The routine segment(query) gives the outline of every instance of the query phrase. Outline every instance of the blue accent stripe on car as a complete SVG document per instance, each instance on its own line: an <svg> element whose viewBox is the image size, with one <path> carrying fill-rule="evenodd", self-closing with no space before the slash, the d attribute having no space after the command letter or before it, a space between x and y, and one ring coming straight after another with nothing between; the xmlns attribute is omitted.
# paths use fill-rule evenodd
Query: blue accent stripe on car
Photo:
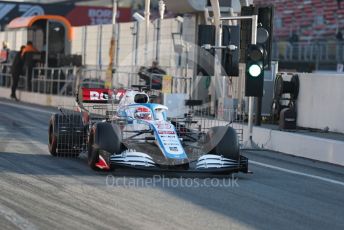
<svg viewBox="0 0 344 230"><path fill-rule="evenodd" d="M162 149L163 153L164 154L166 158L173 159L187 159L187 156L183 148L183 153L181 154L172 154L168 153L164 147L158 134L158 130L153 126L155 125L151 125L154 130L154 133L161 149Z"/></svg>

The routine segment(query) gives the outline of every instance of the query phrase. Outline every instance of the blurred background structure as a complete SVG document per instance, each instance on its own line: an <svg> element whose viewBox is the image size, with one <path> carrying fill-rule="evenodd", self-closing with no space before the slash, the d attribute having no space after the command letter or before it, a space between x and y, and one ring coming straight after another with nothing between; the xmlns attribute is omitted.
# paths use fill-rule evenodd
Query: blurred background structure
<svg viewBox="0 0 344 230"><path fill-rule="evenodd" d="M344 5L341 0L280 0L276 1L266 0L255 0L254 2L257 6L262 5L271 4L275 5L273 58L280 61L280 68L285 69L293 69L307 72L315 70L332 70L336 69L336 65L343 62L343 41L344 19ZM304 67L297 67L301 62Z"/></svg>
<svg viewBox="0 0 344 230"><path fill-rule="evenodd" d="M275 7L273 42L273 49L272 56L274 60L278 60L280 69L295 70L305 72L310 72L316 70L336 70L338 64L343 62L344 5L341 0L260 0L241 1L237 0L221 0L220 5L223 15L230 14L235 15L240 13L241 4L254 4L257 6L265 6L271 4ZM72 0L68 1L62 0L41 0L21 1L0 1L0 26L2 31L6 30L6 25L15 18L35 15L50 14L58 15L66 17L70 22L72 26L103 25L112 23L112 12L113 0ZM206 8L212 16L212 13L210 1L205 0L197 1L177 1L167 0L164 18L188 17L191 16L196 19L195 24L205 20ZM145 0L121 0L117 2L118 6L117 23L136 21L132 16L136 13L144 16L145 6ZM152 0L150 3L150 19L153 23L159 16L159 0ZM157 23L155 27L160 28ZM182 23L179 20L179 27ZM15 45L16 48L20 47Z"/></svg>
<svg viewBox="0 0 344 230"><path fill-rule="evenodd" d="M173 84L176 93L182 92L197 98L208 104L212 114L219 108L237 107L243 114L247 113L247 104L244 93L245 79L243 75L246 68L239 65L239 50L225 51L221 63L224 71L214 78L214 49L210 48L222 39L215 38L214 13L210 0L151 0L148 9L150 9L149 18L146 17L146 0L101 0L97 1L79 0L66 1L30 0L26 1L0 1L0 41L7 41L7 47L10 51L9 60L1 64L2 72L0 85L9 87L11 80L9 67L14 56L11 52L17 50L30 39L41 53L37 58L33 72L32 89L36 92L44 92L50 94L72 95L72 77L75 72L74 66L106 79L110 73L116 86L129 86L138 81L137 75L141 67L150 67L153 61L157 61L160 67L175 79L185 78L189 83L185 87L176 79ZM271 69L265 69L264 80L264 93L262 113L267 116L271 115L274 83L277 72L342 72L344 60L343 47L344 11L341 6L341 1L333 0L305 0L301 1L291 0L266 1L260 0L219 0L219 6L222 17L241 15L242 6L254 5L260 7L274 5L271 60ZM245 49L240 46L240 31L235 26L241 24L236 20L224 20L222 43L239 47L242 54ZM15 17L28 17L52 14L65 17L71 25L56 24L52 18L35 18L29 23L14 26ZM22 75L20 89L30 88ZM116 23L113 23L114 4L117 5ZM206 43L210 49L202 48ZM193 85L192 90L190 86L191 80ZM67 37L72 32L72 38Z"/></svg>

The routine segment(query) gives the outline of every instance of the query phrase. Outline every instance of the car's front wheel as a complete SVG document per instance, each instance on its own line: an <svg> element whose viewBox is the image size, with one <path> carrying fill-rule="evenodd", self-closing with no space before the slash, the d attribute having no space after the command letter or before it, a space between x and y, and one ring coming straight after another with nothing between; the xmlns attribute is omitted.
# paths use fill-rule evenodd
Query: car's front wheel
<svg viewBox="0 0 344 230"><path fill-rule="evenodd" d="M90 132L88 144L88 164L91 168L95 170L104 169L109 169L109 162L105 159L109 159L110 155L117 153L120 153L121 147L121 136L119 127L110 123L102 122L100 123L96 123L92 128Z"/></svg>
<svg viewBox="0 0 344 230"><path fill-rule="evenodd" d="M96 164L99 160L99 152L96 146L94 146L94 140L95 136L94 131L91 131L90 134L88 144L88 164L91 168L95 170L99 168L96 165Z"/></svg>
<svg viewBox="0 0 344 230"><path fill-rule="evenodd" d="M231 127L227 126L220 126L216 127L212 127L208 132L205 139L206 139L204 147L206 152L210 154L221 155L227 158L229 158L235 160L239 160L240 156L240 150L238 138L236 131L236 130Z"/></svg>

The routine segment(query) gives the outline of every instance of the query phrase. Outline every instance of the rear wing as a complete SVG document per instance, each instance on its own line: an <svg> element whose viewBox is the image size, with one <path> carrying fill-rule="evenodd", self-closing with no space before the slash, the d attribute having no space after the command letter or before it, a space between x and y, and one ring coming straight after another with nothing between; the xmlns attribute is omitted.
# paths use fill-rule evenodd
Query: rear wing
<svg viewBox="0 0 344 230"><path fill-rule="evenodd" d="M111 102L119 102L127 90L123 89L115 89L95 88L91 88L81 87L81 89L79 92L78 98L81 103L103 103L105 104Z"/></svg>

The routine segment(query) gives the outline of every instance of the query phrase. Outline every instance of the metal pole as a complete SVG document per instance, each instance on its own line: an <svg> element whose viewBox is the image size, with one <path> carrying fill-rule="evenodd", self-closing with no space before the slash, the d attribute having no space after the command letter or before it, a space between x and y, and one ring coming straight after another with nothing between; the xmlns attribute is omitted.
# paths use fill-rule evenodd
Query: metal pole
<svg viewBox="0 0 344 230"><path fill-rule="evenodd" d="M138 64L138 53L139 39L140 23L138 22L136 22L136 30L135 45L135 66L139 65Z"/></svg>
<svg viewBox="0 0 344 230"><path fill-rule="evenodd" d="M253 113L254 101L254 97L249 97L249 115L248 119L249 135L249 141L252 144L253 123ZM252 44L256 44L257 35L257 31L258 17L257 15L252 15L252 33L251 42Z"/></svg>
<svg viewBox="0 0 344 230"><path fill-rule="evenodd" d="M145 0L145 23L146 21L145 28L145 53L144 57L145 55L144 63L147 64L148 58L148 35L149 31L150 15L150 0Z"/></svg>
<svg viewBox="0 0 344 230"><path fill-rule="evenodd" d="M188 57L189 59L189 46L190 45L186 44L185 49L185 55L186 53L185 62L186 62L185 65L185 73L184 77L187 77L188 76L189 62Z"/></svg>
<svg viewBox="0 0 344 230"><path fill-rule="evenodd" d="M98 71L97 70L98 75L97 73L97 78L100 79L101 77L101 55L102 39L102 25L98 25L97 30L97 47L96 64L96 68Z"/></svg>
<svg viewBox="0 0 344 230"><path fill-rule="evenodd" d="M113 67L114 69L117 64L118 66L118 54L119 48L118 44L119 40L119 24L116 24L117 14L118 0L114 0L113 3L113 12L112 25L113 23L112 32L112 38L115 42L114 41L114 45L116 48L116 55L113 55L113 59L114 59L112 63L113 63ZM115 50L114 47L113 49ZM116 35L117 33L117 37Z"/></svg>
<svg viewBox="0 0 344 230"><path fill-rule="evenodd" d="M257 17L256 22L258 18L258 16L256 15L251 15L253 16L235 16L221 17L220 20L240 20L247 19L254 20L254 17L256 16ZM252 24L253 26L253 22L252 20ZM257 21L256 24L258 24ZM258 31L254 32L257 33L257 32ZM255 39L256 41L256 38Z"/></svg>
<svg viewBox="0 0 344 230"><path fill-rule="evenodd" d="M116 26L117 12L118 0L114 0L113 3L113 9L112 28L112 40L115 41L114 44L115 47L118 47L118 40L116 40ZM112 59L112 68L114 69L117 63L117 56L113 55ZM114 46L113 49L114 50L115 50ZM117 55L117 50L116 53Z"/></svg>
<svg viewBox="0 0 344 230"><path fill-rule="evenodd" d="M156 45L156 58L155 56L156 61L160 62L159 61L160 45L160 37L161 21L163 19L158 18L157 21L157 30Z"/></svg>
<svg viewBox="0 0 344 230"><path fill-rule="evenodd" d="M120 24L119 23L113 26L116 28L117 34L115 41L116 52L114 65L117 66L119 65L119 53L120 49L119 45L120 39L120 32L121 32L120 28Z"/></svg>
<svg viewBox="0 0 344 230"><path fill-rule="evenodd" d="M95 68L97 73L98 73L99 67L99 46L100 38L99 25L96 26L97 30L97 33L96 38L97 36L96 45L96 51L94 59L95 57Z"/></svg>
<svg viewBox="0 0 344 230"><path fill-rule="evenodd" d="M250 16L235 16L225 17L221 17L220 20L234 20L251 19L252 21L252 29L251 40L251 44L256 44L257 36L257 29L258 19L258 15L254 15ZM249 138L248 142L249 141L248 145L251 147L253 146L252 136L253 130L253 117L254 101L254 97L249 97L249 111L248 118Z"/></svg>
<svg viewBox="0 0 344 230"><path fill-rule="evenodd" d="M107 70L106 69L106 74L105 79L106 77L106 84L105 82L106 88L112 88L114 83L113 80L114 70L116 65L115 62L115 58L117 63L117 56L115 56L115 52L117 55L117 52L115 51L116 45L117 47L116 36L116 28L117 8L117 0L113 0L113 4L112 21L112 36L110 42L109 59L110 59Z"/></svg>
<svg viewBox="0 0 344 230"><path fill-rule="evenodd" d="M99 69L101 73L102 69L102 52L103 40L102 42L103 38L103 25L101 24L98 29L99 29L99 43L100 41L99 46L99 60L98 58L99 64Z"/></svg>
<svg viewBox="0 0 344 230"><path fill-rule="evenodd" d="M137 34L137 28L138 22L135 21L132 28L132 59L132 63L131 72L129 80L129 85L133 84L132 79L134 71L134 69L136 66L136 54L137 46L136 48Z"/></svg>
<svg viewBox="0 0 344 230"><path fill-rule="evenodd" d="M87 34L87 26L84 26L82 32L83 30L82 37L82 59L83 65L86 65L86 48L87 38L86 40Z"/></svg>
<svg viewBox="0 0 344 230"><path fill-rule="evenodd" d="M112 23L113 25L116 24L117 10L117 0L113 0L113 12Z"/></svg>
<svg viewBox="0 0 344 230"><path fill-rule="evenodd" d="M161 22L164 18L165 6L165 4L163 0L160 0L159 3L159 11L160 17L157 22L157 33L156 50L156 61L159 61L160 43L160 36Z"/></svg>
<svg viewBox="0 0 344 230"><path fill-rule="evenodd" d="M221 85L221 78L220 80L221 74L221 49L217 49L216 51L215 49L215 55L214 72L215 78L213 82L214 82L214 86L212 87L213 91L212 93L211 91L212 97L212 102L214 106L214 113L216 116L216 108L215 108L217 96L216 93L216 88ZM219 0L211 0L211 5L213 10L214 16L214 23L216 27L216 39L215 46L221 47L222 45L222 28L221 15L219 3ZM219 95L224 96L223 92Z"/></svg>
<svg viewBox="0 0 344 230"><path fill-rule="evenodd" d="M256 114L255 125L257 126L261 126L261 121L262 117L261 113L262 109L262 97L258 97L256 101Z"/></svg>
<svg viewBox="0 0 344 230"><path fill-rule="evenodd" d="M49 55L48 57L49 53L48 55L49 47L49 20L47 20L46 29L46 43L45 58L45 67L48 67L48 59Z"/></svg>
<svg viewBox="0 0 344 230"><path fill-rule="evenodd" d="M177 65L180 71L180 75L182 76L183 74L182 59L182 54L183 56L182 52L180 53L178 53L178 63ZM179 21L178 22L178 30L180 34L181 37L181 41L183 41L183 23Z"/></svg>

